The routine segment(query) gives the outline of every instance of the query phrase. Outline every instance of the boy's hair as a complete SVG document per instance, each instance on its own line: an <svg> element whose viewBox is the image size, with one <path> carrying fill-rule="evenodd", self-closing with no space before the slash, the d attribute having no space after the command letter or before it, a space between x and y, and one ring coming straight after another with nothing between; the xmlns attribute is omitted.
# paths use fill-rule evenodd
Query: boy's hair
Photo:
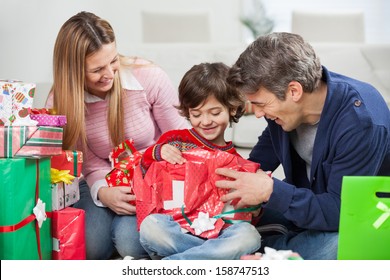
<svg viewBox="0 0 390 280"><path fill-rule="evenodd" d="M223 63L202 63L194 66L186 72L181 81L179 87L179 99L180 105L177 107L181 115L189 119L189 109L198 107L200 105L205 102L208 97L213 96L224 106L227 108L230 113L235 111L235 114L230 116L230 122L237 122L244 112L245 104L245 99L236 89L228 84L226 80L229 72L229 67Z"/></svg>

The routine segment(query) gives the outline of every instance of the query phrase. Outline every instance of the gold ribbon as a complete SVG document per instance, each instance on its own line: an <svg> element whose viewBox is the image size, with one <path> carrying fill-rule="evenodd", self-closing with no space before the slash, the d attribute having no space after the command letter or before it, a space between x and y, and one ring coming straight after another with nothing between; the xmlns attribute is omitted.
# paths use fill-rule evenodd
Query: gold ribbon
<svg viewBox="0 0 390 280"><path fill-rule="evenodd" d="M51 182L54 183L64 182L66 184L72 184L72 182L75 177L73 175L69 174L70 170L60 170L53 168L51 168Z"/></svg>
<svg viewBox="0 0 390 280"><path fill-rule="evenodd" d="M389 207L385 204L382 202L378 202L376 206L378 209L384 212L373 224L373 225L377 230L390 216L390 207Z"/></svg>

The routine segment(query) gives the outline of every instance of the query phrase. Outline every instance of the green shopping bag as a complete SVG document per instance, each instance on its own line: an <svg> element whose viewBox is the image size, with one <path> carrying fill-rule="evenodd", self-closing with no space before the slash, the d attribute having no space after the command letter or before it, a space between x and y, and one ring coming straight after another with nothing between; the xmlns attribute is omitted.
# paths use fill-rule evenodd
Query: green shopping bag
<svg viewBox="0 0 390 280"><path fill-rule="evenodd" d="M370 176L345 176L342 183L341 200L338 252L338 259L343 260L347 259L350 260L390 260L390 177Z"/></svg>

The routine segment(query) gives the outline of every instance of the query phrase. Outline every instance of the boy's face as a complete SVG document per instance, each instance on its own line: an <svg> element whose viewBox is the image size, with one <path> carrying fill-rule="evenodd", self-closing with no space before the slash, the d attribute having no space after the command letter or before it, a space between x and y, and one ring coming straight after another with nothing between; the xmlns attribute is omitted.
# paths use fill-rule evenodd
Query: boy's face
<svg viewBox="0 0 390 280"><path fill-rule="evenodd" d="M230 122L230 114L227 108L222 105L214 96L210 96L200 105L198 107L189 109L189 119L192 126L201 136L216 145L222 146L226 144L224 137L224 133Z"/></svg>

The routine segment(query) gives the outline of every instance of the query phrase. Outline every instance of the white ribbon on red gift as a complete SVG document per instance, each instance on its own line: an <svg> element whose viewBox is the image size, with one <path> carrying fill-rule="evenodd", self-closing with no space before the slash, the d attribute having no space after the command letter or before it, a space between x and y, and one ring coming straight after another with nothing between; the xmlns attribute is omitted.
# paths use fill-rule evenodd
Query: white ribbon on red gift
<svg viewBox="0 0 390 280"><path fill-rule="evenodd" d="M373 224L374 228L378 229L390 216L390 207L387 206L387 205L382 202L378 202L376 206L378 209L384 212Z"/></svg>

